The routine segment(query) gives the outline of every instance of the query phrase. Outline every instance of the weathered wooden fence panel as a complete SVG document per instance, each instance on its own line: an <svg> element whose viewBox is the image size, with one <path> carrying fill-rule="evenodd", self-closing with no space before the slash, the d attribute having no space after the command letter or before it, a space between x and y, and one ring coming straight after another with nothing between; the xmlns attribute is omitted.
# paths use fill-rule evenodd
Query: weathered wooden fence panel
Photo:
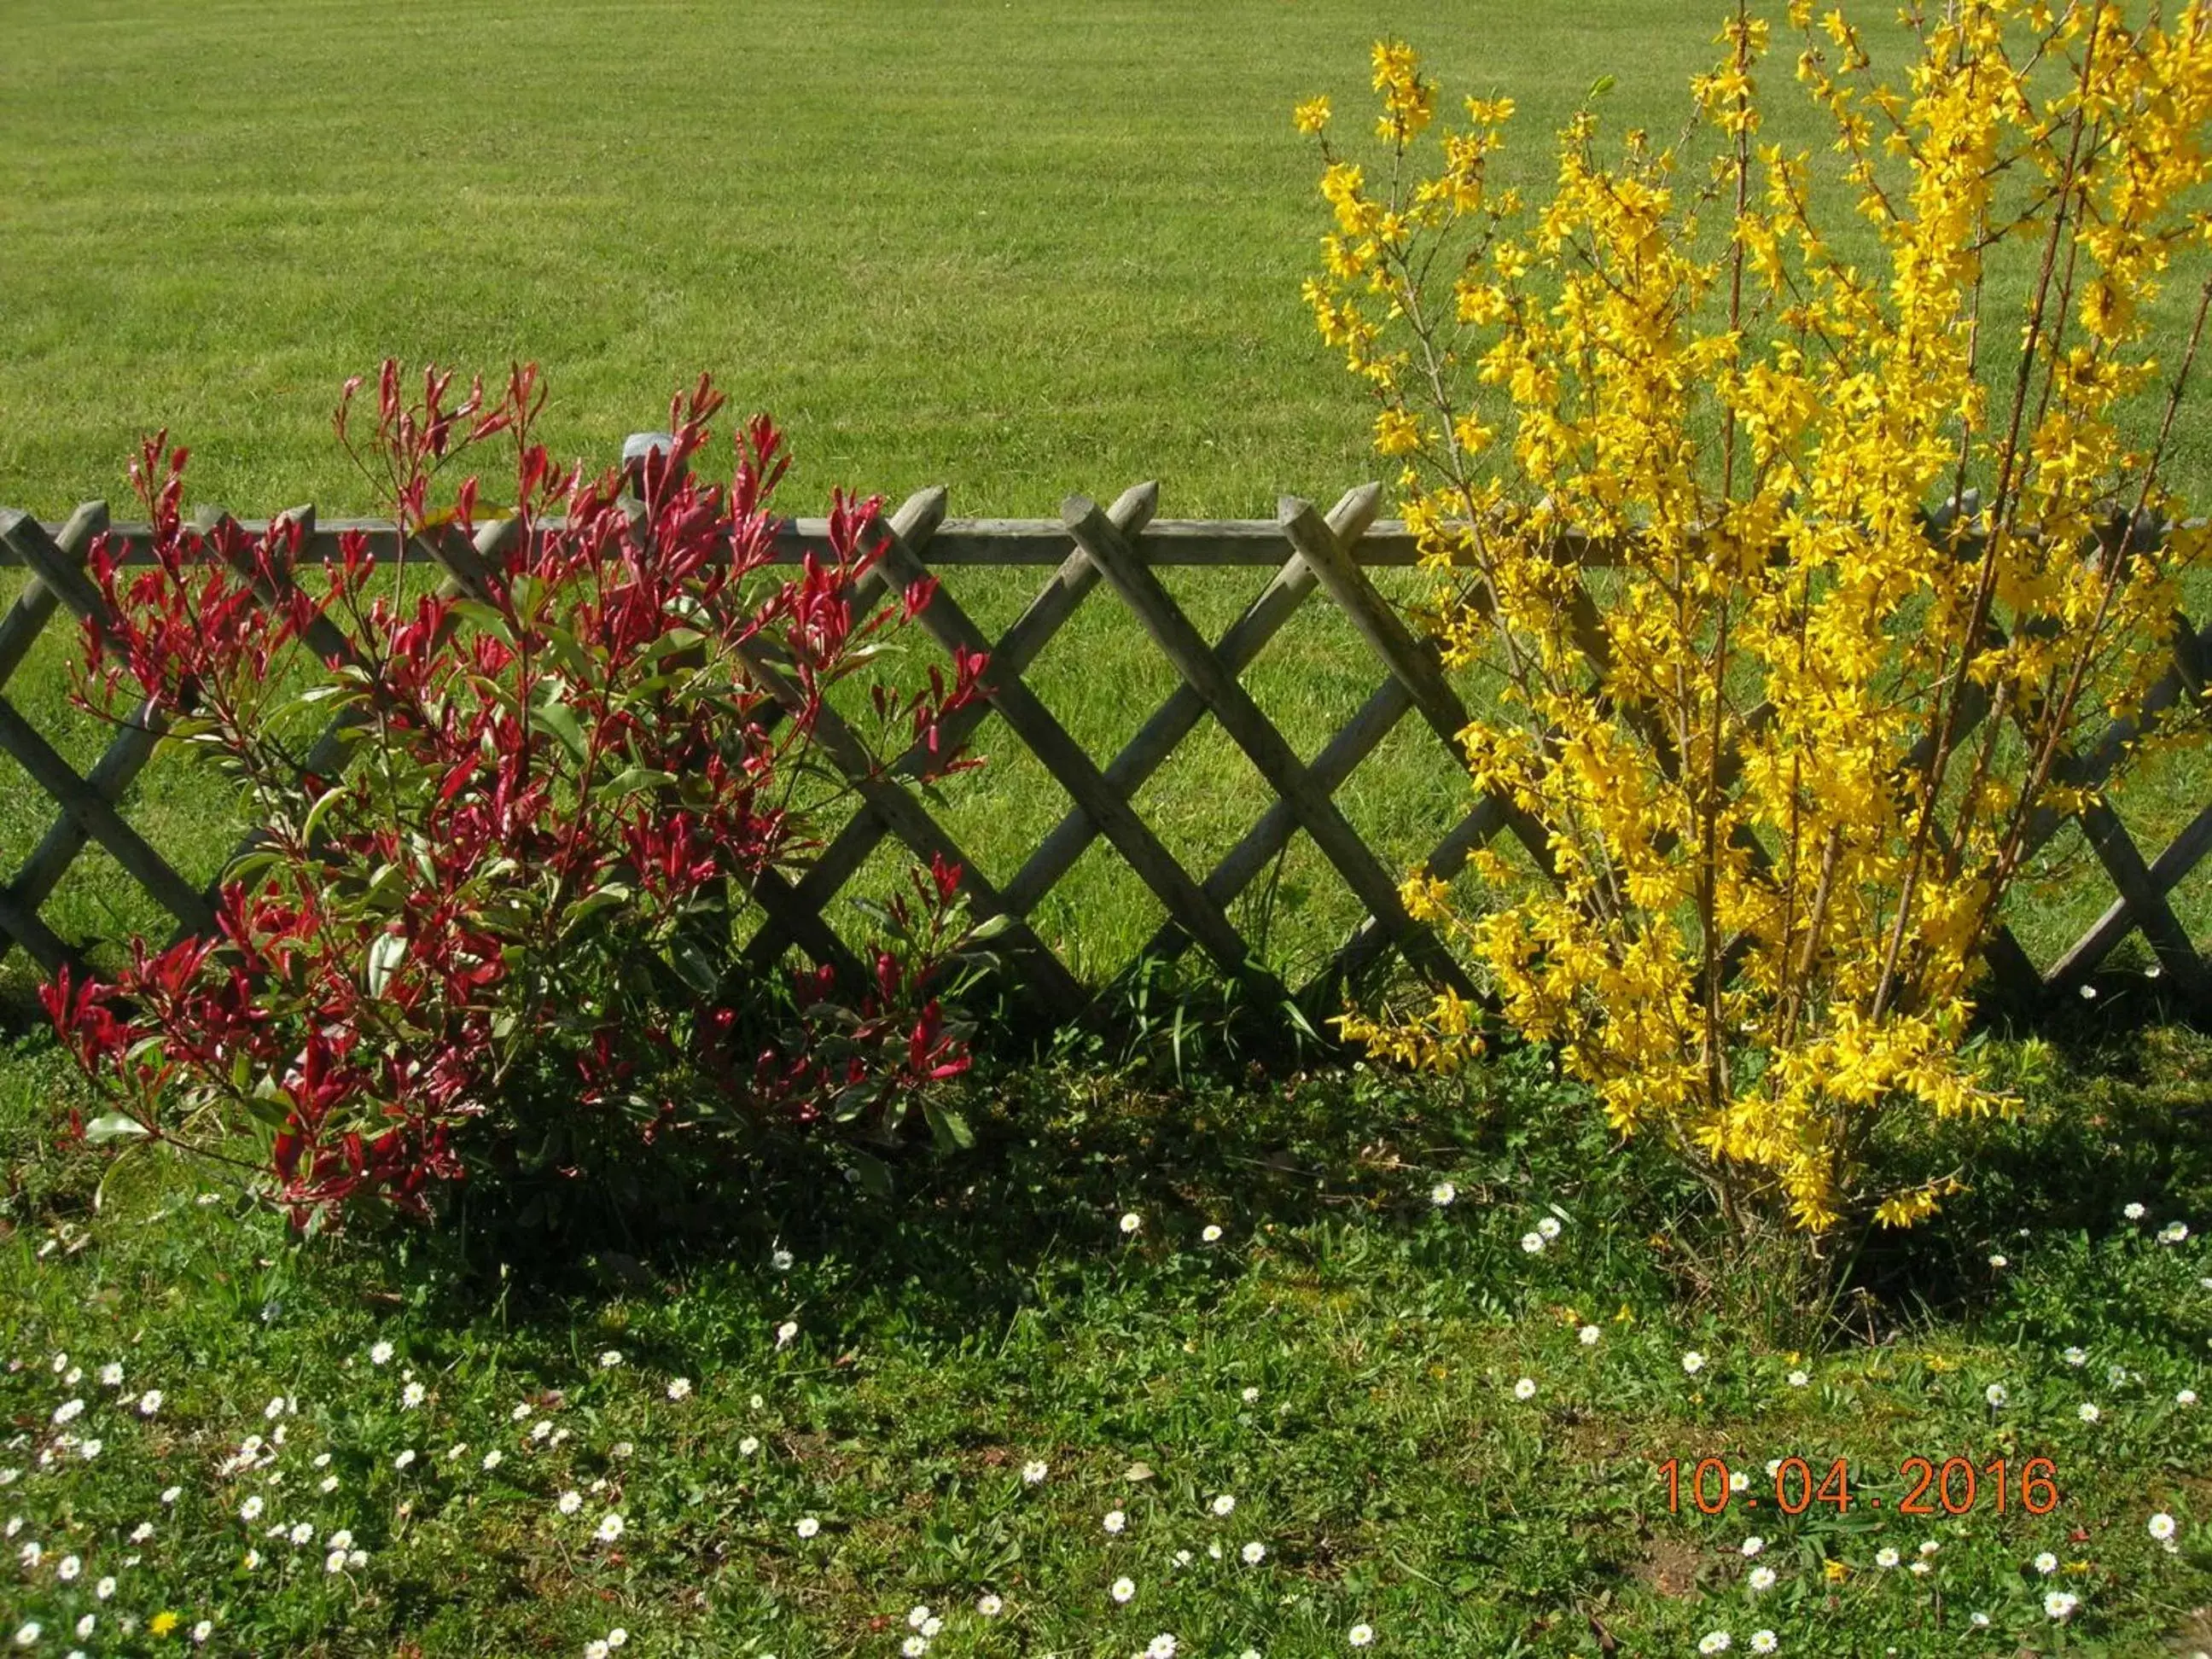
<svg viewBox="0 0 2212 1659"><path fill-rule="evenodd" d="M1287 497L1273 521L1155 521L1156 487L1133 488L1108 508L1073 495L1059 520L949 520L944 490L921 491L883 520L890 544L868 585L905 584L941 566L1048 567L1050 578L1016 622L992 641L943 586L918 621L942 647L989 653L984 697L946 722L941 739L957 755L994 711L1074 802L1002 889L988 883L894 766L872 768L860 741L830 713L817 727L825 752L855 788L858 811L796 879L771 871L754 889L766 917L746 951L761 966L795 948L850 976L861 963L830 921L833 902L884 839L962 864L974 918L1005 918L1004 942L1033 999L1054 1018L1074 1021L1095 1006L1101 986L1083 983L1027 921L1096 839L1104 839L1159 900L1168 916L1139 957L1172 957L1196 943L1220 969L1287 995L1231 919L1228 907L1303 830L1364 908L1364 919L1297 996L1314 1012L1395 951L1430 983L1471 991L1463 969L1400 902L1398 873L1367 847L1334 799L1354 770L1411 712L1459 763L1458 735L1470 718L1430 641L1414 635L1366 574L1417 563L1415 542L1401 523L1376 519L1381 489L1371 483L1347 493L1328 514ZM97 501L57 526L0 509L0 565L27 567L30 576L0 624L0 744L58 809L53 826L0 887L0 957L19 945L50 975L79 953L42 920L41 908L77 854L96 842L187 931L211 926L213 896L189 884L126 821L124 798L161 735L150 708L123 726L96 765L81 776L4 696L5 684L49 623L98 616L102 600L82 565L100 534L126 565L149 558L149 527L112 524ZM2031 1004L2079 988L2127 934L2140 930L2174 988L2201 1002L2207 971L2167 896L2212 848L2212 804L2154 859L2146 860L2112 807L2098 803L2076 816L2087 843L2118 895L2094 926L2042 970L2006 928L1989 951L1998 987ZM1023 681L1024 672L1102 581L1121 599L1179 676L1177 688L1113 758L1097 763ZM1383 672L1372 695L1310 759L1303 759L1242 685L1240 676L1316 589L1343 612ZM1133 805L1139 790L1210 713L1266 781L1275 799L1243 838L1201 877L1185 869ZM2179 630L2172 664L2136 720L2116 723L2084 752L2066 757L2063 781L2091 785L2108 777L2131 738L2183 699L2203 696L2210 627ZM1208 644L1154 574L1166 566L1273 568L1272 579L1218 640ZM1509 800L1485 796L1437 844L1422 867L1445 880L1501 830L1549 869L1542 830ZM418 538L410 552L442 568L449 592L469 592L514 526L495 522L474 537ZM361 530L381 560L400 551L389 522L319 520L301 507L304 562L335 558L343 534ZM828 550L827 522L800 519L777 526L775 560L786 563ZM335 722L310 757L319 772L341 766L349 733ZM1560 556L1595 568L1615 562L1606 544L1571 539ZM327 655L349 653L351 645L325 621L312 642ZM775 661L762 652L749 665L774 694L786 689ZM2037 848L2063 828L2065 818L2045 811L2030 833ZM1594 656L1603 650L1593 611L1584 631Z"/></svg>

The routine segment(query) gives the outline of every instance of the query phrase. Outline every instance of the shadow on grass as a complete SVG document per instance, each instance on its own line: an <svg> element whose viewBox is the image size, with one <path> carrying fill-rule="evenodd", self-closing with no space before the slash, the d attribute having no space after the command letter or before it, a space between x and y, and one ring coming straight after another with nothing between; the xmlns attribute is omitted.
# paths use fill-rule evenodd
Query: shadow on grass
<svg viewBox="0 0 2212 1659"><path fill-rule="evenodd" d="M1083 1288L1103 1264L1131 1248L1119 1218L1140 1217L1139 1244L1195 1244L1209 1223L1242 1239L1264 1231L1292 1267L1351 1226L1395 1249L1416 1237L1432 1182L1449 1173L1468 1208L1564 1192L1622 1240L1621 1272L1650 1277L1678 1303L1704 1301L1728 1275L1727 1249L1700 1189L1668 1164L1654 1139L1618 1145L1578 1088L1559 1079L1543 1051L1509 1044L1460 1079L1415 1078L1299 1057L1194 1006L1164 1000L1132 1009L1117 1031L1043 1050L1002 1039L959 1090L977 1144L951 1153L915 1138L879 1152L891 1177L888 1192L867 1191L836 1146L784 1142L747 1163L736 1181L700 1165L687 1180L580 1180L566 1194L555 1225L527 1224L465 1193L438 1232L363 1227L321 1252L343 1273L410 1282L456 1318L566 1319L579 1297L656 1299L704 1282L754 1285L741 1299L765 1310L792 1295L772 1263L779 1251L836 1271L805 1278L809 1321L847 1329L905 1328L950 1340L1003 1331L1023 1309ZM1869 1236L1845 1285L1856 1340L1881 1340L1913 1321L1971 1315L1993 1289L1989 1261L2026 1224L2041 1237L2109 1234L2129 1201L2150 1203L2154 1218L2212 1216L2212 1038L2171 1023L2152 983L2137 978L2048 1022L2041 1047L2002 1035L1991 1045L1999 1076L2019 1085L2027 1106L2014 1121L1952 1123L1923 1143L1890 1148L1902 1182L1959 1170L1970 1182L1931 1224ZM54 1149L34 1123L74 1080L28 997L0 999L0 1130L9 1146L14 1214L88 1209L98 1160Z"/></svg>
<svg viewBox="0 0 2212 1659"><path fill-rule="evenodd" d="M1967 1188L1947 1200L1936 1223L1915 1230L1872 1233L1859 1261L1854 1281L1888 1309L1928 1317L1962 1314L1988 1298L1994 1281L1990 1256L2019 1255L2025 1241L2098 1240L2136 1225L2124 1214L2129 1204L2145 1205L2145 1226L2182 1218L2199 1231L2212 1222L2212 1034L2186 1018L2197 1011L2137 974L2100 978L2096 997L2046 1009L2033 1025L1992 1024L1994 1076L2022 1100L2017 1117L1948 1123L1918 1147L1893 1147L1903 1182L1959 1174Z"/></svg>

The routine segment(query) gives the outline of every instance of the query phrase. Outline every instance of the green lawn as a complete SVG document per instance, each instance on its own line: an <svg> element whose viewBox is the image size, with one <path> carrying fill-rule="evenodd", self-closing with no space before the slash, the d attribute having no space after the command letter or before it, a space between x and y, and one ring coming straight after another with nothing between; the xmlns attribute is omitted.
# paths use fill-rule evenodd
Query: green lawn
<svg viewBox="0 0 2212 1659"><path fill-rule="evenodd" d="M1549 156L1549 132L1603 68L1617 73L1621 115L1672 128L1711 30L1654 0L1604 0L1532 26L1534 13L1261 0L1066 5L1000 0L662 5L19 3L0 69L0 239L8 249L8 304L0 309L0 501L55 515L88 495L123 495L126 454L140 431L164 424L198 451L195 496L258 510L313 498L328 512L372 504L328 438L337 386L388 354L499 371L513 358L540 360L555 390L555 450L605 460L702 369L792 426L799 453L793 493L811 503L837 483L892 493L944 483L958 513L1044 514L1077 487L1101 495L1158 477L1170 516L1265 514L1285 489L1328 495L1371 474L1364 415L1297 300L1322 225L1310 147L1290 129L1291 103L1323 88L1364 98L1367 45L1386 27L1424 44L1449 88L1511 88L1526 112L1517 158L1532 179Z"/></svg>
<svg viewBox="0 0 2212 1659"><path fill-rule="evenodd" d="M1758 1271L1718 1265L1698 1195L1592 1127L1589 1109L1523 1054L1458 1089L1339 1076L1167 1090L1092 1064L975 1079L976 1152L906 1159L892 1198L823 1200L829 1167L773 1165L708 1231L561 1252L477 1238L292 1248L276 1218L241 1212L223 1183L156 1157L122 1165L88 1209L100 1159L37 1149L50 1098L70 1089L49 1061L0 1073L15 1186L0 1212L0 1511L9 1528L0 1602L58 1656L88 1615L88 1653L173 1653L205 1619L210 1654L587 1656L617 1627L635 1657L893 1656L918 1605L942 1620L933 1656L1125 1659L1164 1633L1200 1659L1340 1656L1364 1624L1379 1655L1689 1655L1714 1630L1801 1658L2192 1655L2212 1640L2212 1319L2203 1040L2153 1036L2038 1087L2018 1127L1930 1149L1974 1152L1980 1186L1905 1251L1879 1239L1866 1276L1885 1299L1844 1307L1850 1340L1816 1346L1778 1319ZM1780 1512L1767 1464L1794 1456L1823 1480L1844 1459L1850 1504ZM1712 1457L1747 1480L1719 1514L1669 1495L1663 1462ZM1977 1497L1953 1468L1952 1513L1905 1514L1912 1458L1972 1460ZM2175 1246L2155 1235L2184 1215L2200 1235Z"/></svg>

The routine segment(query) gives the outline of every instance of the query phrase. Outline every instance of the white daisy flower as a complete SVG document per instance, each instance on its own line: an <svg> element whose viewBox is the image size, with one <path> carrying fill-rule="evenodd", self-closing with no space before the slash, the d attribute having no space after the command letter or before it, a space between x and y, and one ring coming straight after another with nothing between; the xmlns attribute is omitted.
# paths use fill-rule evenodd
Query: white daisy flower
<svg viewBox="0 0 2212 1659"><path fill-rule="evenodd" d="M1109 1588L1109 1594L1115 1601L1125 1604L1133 1597L1136 1588L1133 1580L1126 1576L1116 1579Z"/></svg>
<svg viewBox="0 0 2212 1659"><path fill-rule="evenodd" d="M1241 1558L1247 1565L1257 1565L1264 1559L1267 1553L1264 1544L1255 1540L1246 1543L1240 1552Z"/></svg>
<svg viewBox="0 0 2212 1659"><path fill-rule="evenodd" d="M1457 1190L1455 1184L1448 1180L1438 1182L1431 1188L1430 1195L1432 1204L1438 1207L1447 1206L1454 1202L1457 1195Z"/></svg>
<svg viewBox="0 0 2212 1659"><path fill-rule="evenodd" d="M1694 1350L1685 1352L1681 1358L1681 1366L1686 1374L1694 1375L1706 1364L1706 1358L1703 1353Z"/></svg>

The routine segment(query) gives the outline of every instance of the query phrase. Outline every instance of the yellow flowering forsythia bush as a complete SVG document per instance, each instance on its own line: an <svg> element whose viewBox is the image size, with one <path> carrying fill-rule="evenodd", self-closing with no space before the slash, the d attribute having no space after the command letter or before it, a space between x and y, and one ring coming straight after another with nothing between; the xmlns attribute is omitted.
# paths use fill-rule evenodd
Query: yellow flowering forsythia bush
<svg viewBox="0 0 2212 1659"><path fill-rule="evenodd" d="M1979 951L2042 818L2085 804L2075 750L2140 701L2167 661L2183 571L2203 550L2160 477L2211 287L2157 335L2151 308L2175 261L2212 239L2202 198L2212 104L2212 9L2130 25L2114 6L1969 0L1906 21L1914 50L1902 90L1880 80L1855 26L1799 2L1797 71L1834 143L1818 156L1763 141L1759 81L1771 29L1738 9L1677 147L1633 132L1604 156L1587 106L1561 133L1555 191L1533 210L1492 179L1511 102L1469 100L1469 126L1427 149L1437 94L1405 46L1376 46L1381 177L1332 147L1326 99L1299 107L1297 126L1319 138L1335 227L1307 294L1322 335L1378 397L1375 447L1403 463L1404 512L1437 584L1429 617L1449 665L1488 683L1464 748L1476 784L1511 801L1552 871L1480 854L1477 867L1501 902L1476 915L1419 875L1407 900L1468 947L1519 1032L1553 1042L1621 1131L1668 1134L1741 1225L1784 1218L1815 1233L1868 1216L1904 1225L1930 1213L1955 1179L1885 1186L1870 1148L1878 1130L2012 1106L1961 1051ZM1400 1059L1449 1066L1475 1048L1468 1010L1449 996L1413 1017L1346 1020L1349 1033ZM1837 229L1815 215L1832 195L1857 210Z"/></svg>

